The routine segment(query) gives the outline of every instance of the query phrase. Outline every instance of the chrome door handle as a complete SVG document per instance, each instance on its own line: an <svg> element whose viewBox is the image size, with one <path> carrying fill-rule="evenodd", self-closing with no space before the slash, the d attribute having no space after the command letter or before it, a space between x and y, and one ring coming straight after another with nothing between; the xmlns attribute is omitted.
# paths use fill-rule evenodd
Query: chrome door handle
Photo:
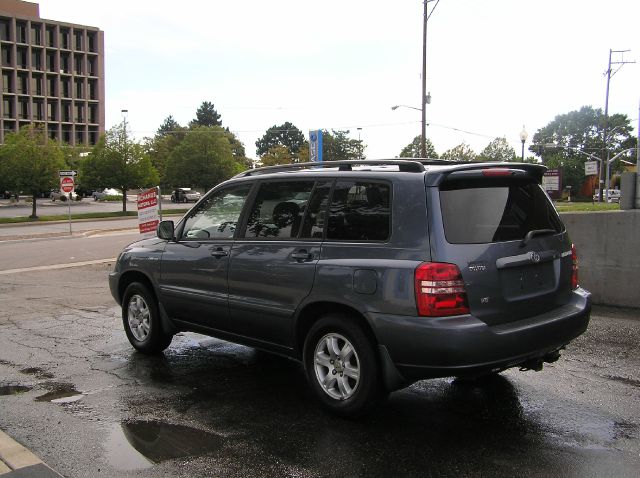
<svg viewBox="0 0 640 478"><path fill-rule="evenodd" d="M294 259L300 261L307 261L311 259L313 255L309 253L305 250L303 249L292 253L291 256Z"/></svg>
<svg viewBox="0 0 640 478"><path fill-rule="evenodd" d="M219 257L217 258L228 256L228 252L222 249L223 248L219 248L211 251L211 255L214 257Z"/></svg>

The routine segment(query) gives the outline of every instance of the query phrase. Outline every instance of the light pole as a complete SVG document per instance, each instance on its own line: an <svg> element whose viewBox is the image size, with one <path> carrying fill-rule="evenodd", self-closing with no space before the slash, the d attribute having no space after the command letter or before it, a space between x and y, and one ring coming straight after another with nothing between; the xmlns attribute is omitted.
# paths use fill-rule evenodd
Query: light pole
<svg viewBox="0 0 640 478"><path fill-rule="evenodd" d="M521 161L524 162L524 149L525 143L528 137L528 134L526 130L525 131L525 127L523 124L523 128L521 132L520 133L520 138L522 145Z"/></svg>
<svg viewBox="0 0 640 478"><path fill-rule="evenodd" d="M358 141L359 157L360 161L362 158L362 149L363 151L361 140L361 135L362 127L357 127L358 135Z"/></svg>
<svg viewBox="0 0 640 478"><path fill-rule="evenodd" d="M426 106L430 100L430 95L427 94L426 87L426 70L427 48L427 26L430 15L428 12L428 5L430 2L437 1L431 12L432 14L440 0L423 0L424 11L423 14L423 44L422 67L422 81L421 104L422 111L421 126L421 157L426 159Z"/></svg>

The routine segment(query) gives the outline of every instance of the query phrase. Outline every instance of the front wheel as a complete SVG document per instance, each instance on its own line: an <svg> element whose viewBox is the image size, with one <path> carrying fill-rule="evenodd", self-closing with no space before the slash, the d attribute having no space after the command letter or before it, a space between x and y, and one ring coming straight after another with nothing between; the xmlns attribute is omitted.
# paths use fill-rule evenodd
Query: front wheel
<svg viewBox="0 0 640 478"><path fill-rule="evenodd" d="M133 282L127 288L123 296L122 311L123 325L128 339L134 348L143 353L152 354L161 352L169 346L172 340L172 335L163 331L157 303L155 298L146 285L138 282Z"/></svg>
<svg viewBox="0 0 640 478"><path fill-rule="evenodd" d="M373 342L365 333L362 328L349 317L341 314L332 314L324 317L314 324L306 337L303 354L307 378L316 396L325 408L338 415L351 417L363 415L371 410L385 395L380 379L378 362Z"/></svg>

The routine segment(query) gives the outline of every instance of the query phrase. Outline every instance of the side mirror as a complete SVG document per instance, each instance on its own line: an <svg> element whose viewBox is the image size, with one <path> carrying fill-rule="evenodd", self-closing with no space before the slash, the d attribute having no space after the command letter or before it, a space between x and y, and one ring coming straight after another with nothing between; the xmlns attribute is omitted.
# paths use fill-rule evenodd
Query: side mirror
<svg viewBox="0 0 640 478"><path fill-rule="evenodd" d="M161 221L157 228L157 237L164 240L174 240L174 221Z"/></svg>

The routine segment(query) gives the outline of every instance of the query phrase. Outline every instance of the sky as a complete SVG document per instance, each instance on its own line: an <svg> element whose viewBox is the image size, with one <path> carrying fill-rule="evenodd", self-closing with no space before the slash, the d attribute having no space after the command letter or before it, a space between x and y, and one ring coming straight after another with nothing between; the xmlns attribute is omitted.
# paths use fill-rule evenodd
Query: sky
<svg viewBox="0 0 640 478"><path fill-rule="evenodd" d="M213 102L225 125L244 143L248 157L255 157L255 143L269 127L289 121L305 133L315 129L350 130L351 138L363 140L367 159L394 158L420 131L420 112L409 108L390 109L395 104L419 108L421 95L423 2L419 0L325 0L319 3L302 0L185 0L181 2L158 0L40 0L40 17L98 27L105 33L106 128L122 122L122 109L128 110L127 122L135 139L152 136L169 114L186 126L203 100ZM637 131L640 96L640 2L629 0L439 0L429 19L427 37L427 88L433 100L427 107L427 134L439 154L465 141L478 153L495 137L505 137L520 155L520 133L524 126L530 141L536 131L558 116L586 105L604 109L609 50L630 50L623 59L639 63L624 65L611 79L609 112L627 114Z"/></svg>

